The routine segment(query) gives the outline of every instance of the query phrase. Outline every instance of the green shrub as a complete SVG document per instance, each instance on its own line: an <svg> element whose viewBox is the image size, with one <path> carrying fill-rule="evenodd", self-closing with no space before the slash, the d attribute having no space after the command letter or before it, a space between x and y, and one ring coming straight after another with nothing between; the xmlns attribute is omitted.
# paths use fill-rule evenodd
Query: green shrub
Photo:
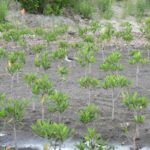
<svg viewBox="0 0 150 150"><path fill-rule="evenodd" d="M5 20L7 13L8 9L7 4L7 0L0 0L0 22L6 21Z"/></svg>

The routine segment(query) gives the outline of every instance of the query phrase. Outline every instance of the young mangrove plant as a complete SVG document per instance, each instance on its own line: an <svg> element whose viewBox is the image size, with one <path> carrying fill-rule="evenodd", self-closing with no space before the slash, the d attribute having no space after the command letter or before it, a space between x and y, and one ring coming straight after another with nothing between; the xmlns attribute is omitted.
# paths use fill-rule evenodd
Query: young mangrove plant
<svg viewBox="0 0 150 150"><path fill-rule="evenodd" d="M80 77L79 81L78 81L81 87L86 88L90 89L89 90L88 94L89 92L89 95L88 98L89 96L87 104L90 104L91 102L91 90L96 87L98 87L99 83L100 85L99 80L96 79L96 78L89 75L85 75L85 76Z"/></svg>
<svg viewBox="0 0 150 150"><path fill-rule="evenodd" d="M139 78L140 68L140 64L146 64L148 62L147 59L143 58L140 50L131 50L129 53L130 59L128 61L129 64L134 65L135 63L136 67L136 83L135 81L137 87L139 84Z"/></svg>
<svg viewBox="0 0 150 150"><path fill-rule="evenodd" d="M60 74L61 79L64 80L65 80L67 75L68 75L68 70L66 66L62 65L60 65L60 67L59 65L57 69L59 76Z"/></svg>
<svg viewBox="0 0 150 150"><path fill-rule="evenodd" d="M37 71L38 73L41 65L40 54L45 48L46 47L42 44L37 44L33 46L31 47L33 48L31 48L34 54L35 54L34 63L34 64L37 68Z"/></svg>
<svg viewBox="0 0 150 150"><path fill-rule="evenodd" d="M45 115L44 116L45 112L45 106L44 108L45 101L49 93L50 94L52 91L52 82L49 80L47 75L45 74L37 78L36 79L33 84L32 87L32 93L36 95L39 95L41 103L42 111L41 109L42 113L42 121L44 121Z"/></svg>
<svg viewBox="0 0 150 150"><path fill-rule="evenodd" d="M123 101L124 105L128 107L128 109L133 111L133 120L135 123L135 133L133 137L133 146L134 150L138 149L137 148L136 143L136 139L140 137L139 129L139 125L144 122L145 118L143 114L142 113L142 109L146 107L148 103L148 101L147 97L139 95L137 92L135 92L131 94L126 93L122 93L123 97Z"/></svg>
<svg viewBox="0 0 150 150"><path fill-rule="evenodd" d="M37 122L33 124L32 125L31 127L33 131L37 134L42 137L44 137L48 139L50 143L50 146L53 147L53 150L57 150L59 147L59 150L61 150L61 146L66 139L68 138L70 131L70 130L65 124L61 123L54 123L46 120L44 121L37 120Z"/></svg>
<svg viewBox="0 0 150 150"><path fill-rule="evenodd" d="M22 122L24 114L25 108L26 108L28 103L27 100L21 99L5 99L5 101L3 107L4 115L3 117L8 119L9 120L8 122L12 124L13 124L14 136L14 140L15 150L18 150L17 143L17 138L16 127Z"/></svg>
<svg viewBox="0 0 150 150"><path fill-rule="evenodd" d="M0 48L0 60L6 58L7 54L7 52L4 48ZM0 64L0 66L1 66L1 65Z"/></svg>
<svg viewBox="0 0 150 150"><path fill-rule="evenodd" d="M48 106L48 110L51 112L59 112L58 119L59 117L59 121L60 123L62 119L62 115L61 114L68 108L69 104L68 99L68 95L58 91L54 91L49 97L51 101L52 99L53 103Z"/></svg>
<svg viewBox="0 0 150 150"><path fill-rule="evenodd" d="M149 43L150 39L150 16L148 19L147 17L142 28L142 32L144 33L144 37L146 38L148 43L146 44L149 45L150 45L150 41ZM148 51L148 60L150 60L150 49L146 50Z"/></svg>
<svg viewBox="0 0 150 150"><path fill-rule="evenodd" d="M99 29L101 28L101 25L97 22L99 21L93 20L90 22L90 29L88 29L94 33Z"/></svg>
<svg viewBox="0 0 150 150"><path fill-rule="evenodd" d="M121 58L121 53L118 51L116 50L114 51L106 57L103 63L103 64L100 65L100 69L101 69L105 71L109 71L114 74L118 74L118 71L122 71L124 67L123 65L119 63L119 62Z"/></svg>
<svg viewBox="0 0 150 150"><path fill-rule="evenodd" d="M37 75L33 73L26 73L23 77L24 81L27 83L27 87L30 88L29 91L29 93L31 93L32 96L32 92L30 92L35 81L37 79ZM35 110L35 102L33 98L32 109L33 113Z"/></svg>
<svg viewBox="0 0 150 150"><path fill-rule="evenodd" d="M122 38L126 43L126 45L133 40L132 27L132 25L128 22L123 22L122 24L121 22L120 28L121 26L121 30L116 32L115 34L117 38Z"/></svg>
<svg viewBox="0 0 150 150"><path fill-rule="evenodd" d="M81 36L81 37L87 33L88 31L88 27L84 26L79 26L78 29L79 36Z"/></svg>
<svg viewBox="0 0 150 150"><path fill-rule="evenodd" d="M101 51L102 53L102 57L104 61L105 58L104 50L106 43L108 43L110 41L114 33L114 28L112 24L111 23L107 23L109 24L103 25L105 26L101 28L101 32L99 36L100 41L103 42Z"/></svg>
<svg viewBox="0 0 150 150"><path fill-rule="evenodd" d="M50 59L51 59L48 51L45 51L41 53L40 57L40 61L41 65L45 72L46 74L46 70L48 70L51 66L51 64Z"/></svg>
<svg viewBox="0 0 150 150"><path fill-rule="evenodd" d="M8 53L7 58L8 62L7 69L8 71L11 76L11 95L12 97L12 92L14 79L14 75L17 71L17 83L19 79L19 74L18 74L20 69L22 68L25 63L25 59L24 52L22 51L15 51L13 52Z"/></svg>
<svg viewBox="0 0 150 150"><path fill-rule="evenodd" d="M115 118L115 102L118 97L119 96L121 91L118 91L117 88L121 88L122 89L124 87L128 86L130 83L125 76L119 75L107 75L104 79L102 83L102 87L105 89L111 89L111 93L112 105L112 117L111 117L113 121ZM115 90L117 94L117 96L115 97L114 93L115 95Z"/></svg>
<svg viewBox="0 0 150 150"><path fill-rule="evenodd" d="M91 72L91 64L95 62L95 55L94 57L95 53L93 50L92 48L91 50L91 45L87 44L84 44L81 50L77 52L75 59L77 62L78 63L83 67L86 67L88 64L88 69L89 75ZM85 76L87 73L85 69L85 71Z"/></svg>
<svg viewBox="0 0 150 150"><path fill-rule="evenodd" d="M83 136L84 143L83 141L80 141L80 143L76 145L76 148L79 150L114 150L109 146L107 145L106 141L103 140L100 134L99 134L94 130L96 129L91 128L87 128L87 133L84 135Z"/></svg>
<svg viewBox="0 0 150 150"><path fill-rule="evenodd" d="M92 104L90 104L79 110L78 114L79 118L82 123L86 124L90 122L91 122L97 118L99 111L99 107L94 104L93 102Z"/></svg>
<svg viewBox="0 0 150 150"><path fill-rule="evenodd" d="M64 58L65 58L65 57L67 53L67 49L65 48L59 48L57 49L51 53L51 57L55 60L56 59L60 59L60 60Z"/></svg>
<svg viewBox="0 0 150 150"><path fill-rule="evenodd" d="M94 43L94 36L90 34L87 34L83 36L84 43L85 42L90 43Z"/></svg>

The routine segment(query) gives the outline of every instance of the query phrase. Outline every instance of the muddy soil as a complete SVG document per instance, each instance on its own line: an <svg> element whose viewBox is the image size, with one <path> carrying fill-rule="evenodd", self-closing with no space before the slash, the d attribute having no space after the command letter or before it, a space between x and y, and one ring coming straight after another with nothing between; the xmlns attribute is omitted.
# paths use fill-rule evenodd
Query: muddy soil
<svg viewBox="0 0 150 150"><path fill-rule="evenodd" d="M97 120L87 125L89 127L95 127L99 133L101 133L102 137L108 141L114 142L118 142L124 144L132 144L132 138L135 127L132 118L132 112L126 109L123 105L120 97L116 99L115 114L115 120L111 121L111 93L101 88L97 88L92 91L92 96L91 101L95 103L100 109L100 113ZM70 128L75 129L74 137L79 138L86 131L86 127L79 120L77 113L81 108L85 106L88 98L88 90L80 87L77 81L84 73L85 68L80 67L76 62L69 63L64 60L64 64L68 66L69 70L69 74L67 80L62 82L59 77L57 73L57 68L60 63L59 61L53 61L50 68L47 72L49 79L53 80L54 89L57 89L69 94L69 107L62 115L62 121L67 124ZM133 81L133 84L126 89L131 92L136 91L146 96L150 99L150 63L140 66L139 87L136 87L134 82L135 78L135 66L129 65L127 61L128 59L128 49L141 49L145 57L147 56L147 51L144 50L145 41L137 31L134 33L135 37L133 41L127 45L121 40L116 43L118 43L117 47L121 50L122 56L121 62L125 67L124 71L119 73L125 75L129 79ZM18 98L25 98L31 101L32 95L26 84L22 79L23 75L28 72L36 72L33 62L34 55L31 53L31 49L28 47L24 48L26 55L26 63L23 69L19 74L19 83L16 82L16 77L14 81L13 97ZM26 112L22 125L18 127L18 131L24 131L31 136L35 136L31 129L31 124L41 117L40 105L38 97L35 98L36 104L36 111L32 113L32 109L31 102ZM137 141L139 148L149 144L150 140L150 104L143 112L146 118L144 124L140 125L140 137ZM0 68L0 92L3 92L10 97L10 84L11 80L10 76L6 73L6 69L5 67L7 63L6 60L1 59ZM8 16L9 19L12 20L14 15L19 17L15 17L20 23L24 23L30 26L38 26L36 20L41 21L35 18L39 16L28 15L23 16L27 19L24 20L21 15L17 12L14 13L10 12ZM105 77L106 73L99 69L99 66L102 62L102 55L100 49L96 54L96 63L92 65L92 69L91 74L101 80ZM63 36L59 37L59 39L63 39L71 42L80 40L74 27L77 23L72 20L63 18L64 22L70 25L71 31L73 28L74 35L67 33ZM20 49L22 49L19 45L13 42L8 43L2 40L0 42L0 47L4 47L9 51ZM30 42L31 45L37 43L44 43L45 41L36 36L27 36L26 41ZM113 40L105 46L105 55L107 56L110 52L116 48L115 42ZM9 134L13 134L11 125L3 127L3 120L0 123L0 131L5 131ZM129 135L127 138L123 133L121 127L123 123L129 123ZM56 113L51 115L47 110L46 113L46 118L58 121L58 114ZM49 17L49 18L46 17L41 25L49 27L49 20L52 25L52 21L54 18ZM56 42L51 42L49 48L49 52L55 50L56 46ZM69 48L69 55L74 56L76 52L75 49ZM57 18L54 19L59 20L60 23L62 19ZM40 73L44 72L41 68ZM79 21L83 24L84 21ZM1 140L0 143L4 143ZM117 92L114 94L117 95ZM55 22L57 25L57 21Z"/></svg>

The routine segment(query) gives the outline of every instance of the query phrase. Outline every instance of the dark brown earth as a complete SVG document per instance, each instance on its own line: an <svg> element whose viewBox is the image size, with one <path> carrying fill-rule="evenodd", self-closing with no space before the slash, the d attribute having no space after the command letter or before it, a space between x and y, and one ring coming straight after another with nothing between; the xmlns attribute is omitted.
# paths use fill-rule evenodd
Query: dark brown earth
<svg viewBox="0 0 150 150"><path fill-rule="evenodd" d="M134 123L132 120L132 112L128 110L124 107L122 103L121 96L116 100L115 113L115 120L111 121L111 93L101 88L97 88L92 91L92 102L96 103L100 109L100 113L97 119L91 123L86 126L91 127L95 127L98 133L101 133L102 137L108 141L113 142L118 142L124 144L132 144L132 138L135 127ZM68 66L69 70L69 74L67 80L63 82L61 82L57 73L57 67L60 62L58 61L53 61L51 67L47 72L49 76L49 79L53 81L54 89L62 90L64 92L69 94L69 108L62 114L62 121L68 125L72 129L76 129L73 136L79 138L86 130L86 128L84 124L80 123L77 113L81 108L85 106L88 98L88 89L81 89L77 81L84 73L85 68L80 67L76 62L69 63L64 61L64 63ZM136 91L143 95L147 96L150 100L150 63L140 66L139 86L137 88L134 83L135 77L135 65L132 66L127 63L128 57L128 49L140 49L145 57L147 56L147 51L144 50L144 45L145 43L143 38L139 38L139 34L135 33L136 36L133 42L126 45L122 40L118 41L118 46L121 51L122 55L121 63L125 65L125 70L119 73L125 75L129 79L133 81L133 84L126 89L131 92ZM17 83L15 78L14 83L13 93L15 98L25 98L31 101L31 93L22 79L23 75L28 72L36 72L33 62L34 55L30 53L30 48L25 47L26 57L26 63L23 69L19 75L19 83ZM18 127L18 131L21 130L27 133L31 133L32 131L30 127L32 123L41 118L40 103L37 96L36 100L36 111L32 113L31 105L27 108L25 116L22 125ZM140 127L140 139L137 140L138 145L142 147L149 144L150 138L150 103L147 108L143 112L146 118L144 123ZM0 62L0 92L4 92L9 98L10 94L10 86L11 78L7 73L5 69L7 62L1 59ZM102 62L102 57L100 49L96 54L96 63L92 65L92 70L91 74L99 79L103 79L105 77L106 73L99 69L99 66ZM4 47L9 51L20 49L22 49L19 45L13 42L7 43L0 39L0 47ZM74 36L67 34L63 36L59 37L59 39L63 39L71 42L80 40L76 32ZM25 38L31 45L45 42L39 37L34 37L30 36ZM108 55L111 51L115 49L116 45L113 44L117 42L112 41L105 46L105 55ZM129 122L129 134L128 138L123 134L121 125ZM56 121L58 120L58 113L51 115L47 110L46 114L46 118ZM56 46L56 42L50 42L49 52L55 50ZM12 134L12 128L10 125L4 128L5 132ZM69 48L69 55L74 56L76 52L75 49ZM0 130L2 130L3 122L2 120L0 123ZM41 71L42 74L42 68ZM52 116L52 118L49 117Z"/></svg>

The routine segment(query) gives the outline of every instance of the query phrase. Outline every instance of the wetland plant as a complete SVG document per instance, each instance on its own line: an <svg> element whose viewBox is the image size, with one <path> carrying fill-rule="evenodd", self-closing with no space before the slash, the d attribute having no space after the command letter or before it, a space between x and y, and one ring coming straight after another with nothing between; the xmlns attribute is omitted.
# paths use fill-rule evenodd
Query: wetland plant
<svg viewBox="0 0 150 150"><path fill-rule="evenodd" d="M90 75L91 72L91 64L95 62L96 61L95 58L95 53L92 48L90 44L84 44L81 50L77 52L75 59L79 65L80 64L83 68L84 67L88 65L88 71ZM85 76L87 73L85 69L85 71Z"/></svg>
<svg viewBox="0 0 150 150"><path fill-rule="evenodd" d="M99 111L99 107L94 104L93 102L92 104L90 104L79 110L78 114L79 118L82 123L86 124L90 122L91 122L97 118Z"/></svg>
<svg viewBox="0 0 150 150"><path fill-rule="evenodd" d="M48 106L48 110L51 112L59 112L58 119L59 117L59 121L60 123L62 119L61 115L62 116L61 114L68 108L69 104L68 99L68 95L66 94L55 90L49 97L52 102L53 100L53 103Z"/></svg>
<svg viewBox="0 0 150 150"><path fill-rule="evenodd" d="M4 103L3 108L3 114L4 112L3 117L9 120L7 121L12 124L13 124L14 138L15 150L18 150L17 143L17 136L16 127L22 122L24 114L25 108L26 108L28 104L27 100L21 99L5 99L5 103L4 101L3 105Z"/></svg>
<svg viewBox="0 0 150 150"><path fill-rule="evenodd" d="M59 76L60 74L61 79L64 80L65 80L67 75L68 75L68 70L66 66L62 65L60 65L60 67L59 65L57 69Z"/></svg>
<svg viewBox="0 0 150 150"><path fill-rule="evenodd" d="M33 84L32 87L32 93L36 95L39 95L41 104L42 117L42 121L44 121L45 115L44 116L45 112L45 108L44 105L47 97L52 91L52 84L51 80L49 80L47 75L45 74L37 78L36 79Z"/></svg>
<svg viewBox="0 0 150 150"><path fill-rule="evenodd" d="M139 84L139 78L140 68L140 64L146 64L148 62L147 59L143 58L140 50L132 50L129 52L130 60L129 58L128 63L132 65L136 65L136 83L135 81L137 87Z"/></svg>
<svg viewBox="0 0 150 150"><path fill-rule="evenodd" d="M147 17L144 23L144 26L142 28L142 32L143 32L145 37L147 40L148 44L146 45L150 45L150 41L149 43L150 39L150 16L148 19ZM150 51L148 48L147 52L148 50L148 60L150 60Z"/></svg>
<svg viewBox="0 0 150 150"><path fill-rule="evenodd" d="M49 140L50 144L53 148L53 150L57 150L57 149L61 150L61 146L66 139L68 138L70 131L70 130L65 124L61 123L55 123L50 121L44 120L46 121L37 120L37 122L33 124L32 125L31 127L34 132L40 136L43 137L47 138Z"/></svg>
<svg viewBox="0 0 150 150"><path fill-rule="evenodd" d="M8 71L11 76L11 95L12 97L12 92L14 79L14 75L17 71L17 83L19 80L19 71L23 66L25 63L25 56L23 51L16 51L8 53L7 60L8 58L8 62L7 69Z"/></svg>
<svg viewBox="0 0 150 150"><path fill-rule="evenodd" d="M129 85L130 83L125 76L119 75L107 75L104 79L102 83L102 87L105 89L111 89L111 93L112 105L112 115L111 119L114 120L115 118L115 104L116 100L120 94L121 91L118 90L118 88L122 88L120 90L125 87ZM116 90L117 95L115 98L115 92Z"/></svg>
<svg viewBox="0 0 150 150"><path fill-rule="evenodd" d="M137 92L135 92L131 94L125 93L122 94L123 98L123 102L124 104L128 109L133 111L133 120L135 123L135 133L133 137L133 146L134 150L136 150L137 149L136 144L136 138L137 140L140 136L139 129L139 125L143 123L145 119L145 117L142 113L143 108L145 108L147 106L148 102L148 101L147 97L139 95Z"/></svg>
<svg viewBox="0 0 150 150"><path fill-rule="evenodd" d="M116 32L115 34L117 38L122 38L126 43L126 44L132 41L133 39L132 29L132 25L128 22L123 22L122 24L121 22L120 28L121 26L121 30Z"/></svg>
<svg viewBox="0 0 150 150"><path fill-rule="evenodd" d="M119 62L121 58L121 53L118 51L116 50L114 51L106 57L103 63L103 64L100 65L100 69L104 70L105 71L109 71L114 74L118 74L118 71L122 71L124 68L125 67L121 64Z"/></svg>
<svg viewBox="0 0 150 150"><path fill-rule="evenodd" d="M37 75L33 73L26 73L23 77L24 81L26 82L28 86L26 87L30 88L29 91L32 89L32 86L37 78ZM35 110L35 102L33 99L32 108L33 113Z"/></svg>
<svg viewBox="0 0 150 150"><path fill-rule="evenodd" d="M92 88L94 88L98 87L100 83L99 84L99 80L98 80L94 77L93 77L90 75L86 75L81 77L80 78L78 82L79 82L79 83L82 88L86 88L89 89L89 93L88 91L89 95L88 98L89 96L87 104L90 104L91 102L91 92Z"/></svg>
<svg viewBox="0 0 150 150"><path fill-rule="evenodd" d="M32 47L31 49L35 55L34 62L34 64L37 68L37 72L39 72L39 69L41 65L40 57L40 53L45 49L45 46L42 44L37 44L33 46Z"/></svg>
<svg viewBox="0 0 150 150"><path fill-rule="evenodd" d="M104 61L105 58L104 51L105 44L109 42L111 39L114 33L114 28L112 24L111 23L107 23L109 24L103 25L105 26L101 28L101 32L99 36L100 41L104 43L102 47L102 51L101 49L102 53L102 57Z"/></svg>
<svg viewBox="0 0 150 150"><path fill-rule="evenodd" d="M51 67L50 56L48 51L45 51L41 53L40 57L40 61L41 65L43 68L46 73L46 69L47 70Z"/></svg>
<svg viewBox="0 0 150 150"><path fill-rule="evenodd" d="M59 48L57 49L51 53L51 57L55 60L56 59L60 59L60 60L64 58L65 58L65 57L67 53L67 49L65 48Z"/></svg>
<svg viewBox="0 0 150 150"><path fill-rule="evenodd" d="M84 26L79 26L78 29L79 36L81 36L81 37L87 33L88 31L88 27Z"/></svg>
<svg viewBox="0 0 150 150"><path fill-rule="evenodd" d="M83 134L83 140L86 142L80 141L81 142L77 144L76 147L78 150L112 150L112 149L111 147L107 145L106 141L103 140L100 134L99 134L94 130L96 129L91 128L87 128L87 132L84 136Z"/></svg>
<svg viewBox="0 0 150 150"><path fill-rule="evenodd" d="M99 29L101 28L101 25L97 22L99 21L93 20L90 22L90 29L88 29L94 33Z"/></svg>

